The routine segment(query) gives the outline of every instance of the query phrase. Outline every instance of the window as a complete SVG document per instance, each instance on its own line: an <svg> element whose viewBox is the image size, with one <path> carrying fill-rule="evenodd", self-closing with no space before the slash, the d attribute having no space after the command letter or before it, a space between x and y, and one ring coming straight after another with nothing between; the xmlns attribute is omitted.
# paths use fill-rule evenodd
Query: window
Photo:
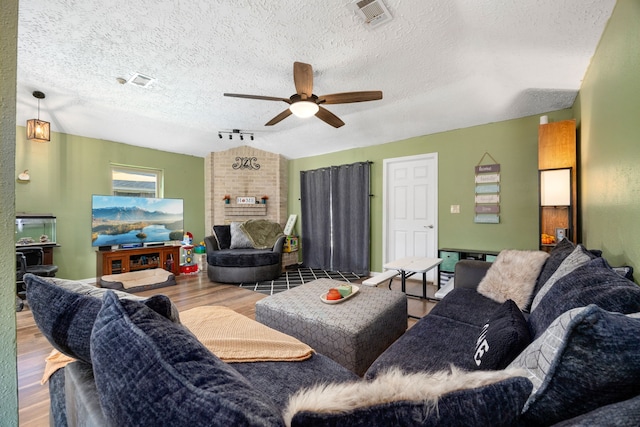
<svg viewBox="0 0 640 427"><path fill-rule="evenodd" d="M163 174L161 170L116 165L112 165L111 169L112 181L112 194L118 196L152 197L163 198Z"/></svg>

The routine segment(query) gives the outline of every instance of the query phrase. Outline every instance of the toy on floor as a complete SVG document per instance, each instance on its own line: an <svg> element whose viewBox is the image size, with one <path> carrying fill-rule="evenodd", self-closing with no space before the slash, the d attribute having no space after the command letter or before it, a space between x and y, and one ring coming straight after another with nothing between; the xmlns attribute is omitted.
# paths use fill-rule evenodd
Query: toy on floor
<svg viewBox="0 0 640 427"><path fill-rule="evenodd" d="M193 236L190 232L186 232L183 237L182 256L182 262L180 266L180 272L183 274L196 274L198 271L198 266L194 257L194 246L191 244L193 240Z"/></svg>

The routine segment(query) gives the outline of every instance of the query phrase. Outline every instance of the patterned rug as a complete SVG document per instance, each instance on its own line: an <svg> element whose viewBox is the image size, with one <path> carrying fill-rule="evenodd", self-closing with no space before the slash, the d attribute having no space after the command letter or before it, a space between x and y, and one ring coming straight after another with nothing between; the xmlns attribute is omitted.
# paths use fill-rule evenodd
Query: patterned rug
<svg viewBox="0 0 640 427"><path fill-rule="evenodd" d="M253 283L240 283L240 287L268 295L272 295L320 278L327 278L339 281L348 282L355 282L362 278L362 277L354 273L320 270L303 267L292 269L288 269L276 280Z"/></svg>

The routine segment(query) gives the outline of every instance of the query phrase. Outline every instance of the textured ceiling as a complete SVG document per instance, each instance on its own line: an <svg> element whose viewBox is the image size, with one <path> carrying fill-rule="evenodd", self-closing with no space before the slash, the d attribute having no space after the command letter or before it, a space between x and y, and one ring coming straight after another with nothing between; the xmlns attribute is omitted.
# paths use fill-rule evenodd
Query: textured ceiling
<svg viewBox="0 0 640 427"><path fill-rule="evenodd" d="M571 106L616 0L383 0L394 20L371 30L348 6L349 0L326 0L314 3L297 0L21 0L19 13L17 123L22 125L37 113L37 100L30 94L37 89L47 94L40 106L40 118L49 121L55 131L204 157L207 153L245 145L297 158L542 113ZM291 116L273 127L263 125L287 107L286 103L223 97L224 92L288 97L295 92L292 75L293 61L309 62L314 67L314 93L320 95L346 91L383 90L384 98L378 101L326 106L347 124L337 130L314 117L303 119ZM129 79L136 71L157 79L147 88L116 82L118 77ZM234 129L255 133L255 141L218 139L218 132Z"/></svg>

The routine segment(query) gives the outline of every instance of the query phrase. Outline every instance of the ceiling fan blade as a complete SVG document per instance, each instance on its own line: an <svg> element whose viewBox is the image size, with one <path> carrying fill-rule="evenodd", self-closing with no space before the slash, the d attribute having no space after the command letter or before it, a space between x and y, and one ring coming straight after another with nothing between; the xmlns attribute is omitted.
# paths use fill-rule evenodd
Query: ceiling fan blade
<svg viewBox="0 0 640 427"><path fill-rule="evenodd" d="M295 85L297 94L302 96L303 100L312 96L313 88L313 70L311 65L309 64L298 62L294 62L293 72L294 80Z"/></svg>
<svg viewBox="0 0 640 427"><path fill-rule="evenodd" d="M239 94L229 93L225 93L222 95L229 97L245 98L250 99L268 100L271 101L282 101L291 104L291 100L287 98L273 97L267 96L253 95Z"/></svg>
<svg viewBox="0 0 640 427"><path fill-rule="evenodd" d="M270 126L274 125L278 123L292 114L293 113L289 110L291 109L286 109L275 117L265 124L265 126Z"/></svg>
<svg viewBox="0 0 640 427"><path fill-rule="evenodd" d="M317 102L324 104L339 104L361 102L379 100L383 98L382 91L360 91L358 92L348 92L325 95L319 97Z"/></svg>
<svg viewBox="0 0 640 427"><path fill-rule="evenodd" d="M324 121L333 127L338 128L346 124L339 118L337 116L326 109L320 106L319 105L319 109L315 116Z"/></svg>

